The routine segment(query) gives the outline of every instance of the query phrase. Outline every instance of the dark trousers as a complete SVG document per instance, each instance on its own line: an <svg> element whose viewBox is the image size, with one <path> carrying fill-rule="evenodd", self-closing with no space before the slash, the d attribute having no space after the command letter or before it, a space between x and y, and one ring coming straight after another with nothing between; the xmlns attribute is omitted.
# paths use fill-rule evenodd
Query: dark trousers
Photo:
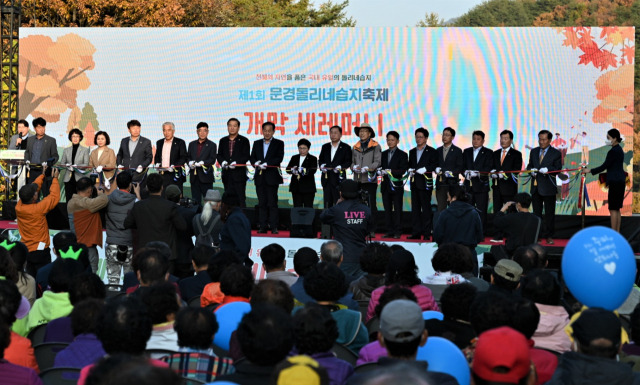
<svg viewBox="0 0 640 385"><path fill-rule="evenodd" d="M246 180L241 181L228 181L224 183L225 192L234 193L238 196L240 205L242 208L246 207Z"/></svg>
<svg viewBox="0 0 640 385"><path fill-rule="evenodd" d="M50 169L47 169L44 180L40 190L40 194L43 198L49 195L50 187L52 180ZM27 179L26 183L33 183L37 177L42 174L42 169L31 169L29 173L29 177Z"/></svg>
<svg viewBox="0 0 640 385"><path fill-rule="evenodd" d="M26 272L33 277L36 277L38 270L51 262L51 254L49 248L44 248L46 249L33 251L27 255Z"/></svg>
<svg viewBox="0 0 640 385"><path fill-rule="evenodd" d="M371 211L371 219L374 224L374 231L375 229L376 220L377 212L377 183L365 183L359 182L359 189L366 191L368 194L368 205Z"/></svg>
<svg viewBox="0 0 640 385"><path fill-rule="evenodd" d="M65 194L66 202L69 202L74 194L77 192L76 184L75 175L71 177L69 181L64 183L65 187Z"/></svg>
<svg viewBox="0 0 640 385"><path fill-rule="evenodd" d="M204 183L197 179L193 179L191 182L191 189L192 199L201 205L204 198L208 190L213 189L213 182L208 183Z"/></svg>
<svg viewBox="0 0 640 385"><path fill-rule="evenodd" d="M507 202L515 200L515 194L502 194L498 188L493 189L493 213L496 214L501 210L503 205ZM503 238L503 233L494 228L494 238Z"/></svg>
<svg viewBox="0 0 640 385"><path fill-rule="evenodd" d="M266 229L269 223L271 230L276 230L278 226L278 196L277 194L279 185L269 185L262 183L264 184L256 185L256 192L258 197L259 217L259 225L260 229Z"/></svg>
<svg viewBox="0 0 640 385"><path fill-rule="evenodd" d="M402 227L401 220L404 189L401 187L396 187L394 191L387 191L382 194L383 205L385 212L385 221L387 233L400 235L402 232Z"/></svg>
<svg viewBox="0 0 640 385"><path fill-rule="evenodd" d="M554 236L555 226L555 215L556 195L545 196L541 196L537 191L532 194L532 205L534 214L542 219L543 224L540 237L543 238L551 238ZM545 214L543 218L543 206Z"/></svg>
<svg viewBox="0 0 640 385"><path fill-rule="evenodd" d="M162 171L161 173L163 180L163 187L165 190L168 186L173 184L178 186L182 192L183 182L184 181L180 178L176 176L174 172Z"/></svg>
<svg viewBox="0 0 640 385"><path fill-rule="evenodd" d="M416 236L419 235L423 235L427 237L431 236L432 226L432 207L431 202L432 190L412 189L411 194L412 229L412 235Z"/></svg>
<svg viewBox="0 0 640 385"><path fill-rule="evenodd" d="M313 208L313 204L315 195L315 192L306 193L292 192L293 206L294 207L304 207Z"/></svg>
<svg viewBox="0 0 640 385"><path fill-rule="evenodd" d="M480 218L481 218L482 226L483 230L487 228L486 224L488 205L488 192L475 192L471 191L471 204L475 206L479 212Z"/></svg>
<svg viewBox="0 0 640 385"><path fill-rule="evenodd" d="M436 188L436 189L437 211L440 212L444 211L448 206L448 197L449 185L442 185Z"/></svg>
<svg viewBox="0 0 640 385"><path fill-rule="evenodd" d="M334 206L339 198L340 197L339 192L339 185L334 185L328 182L323 186L323 200L324 208L328 208ZM324 178L324 175L321 177Z"/></svg>

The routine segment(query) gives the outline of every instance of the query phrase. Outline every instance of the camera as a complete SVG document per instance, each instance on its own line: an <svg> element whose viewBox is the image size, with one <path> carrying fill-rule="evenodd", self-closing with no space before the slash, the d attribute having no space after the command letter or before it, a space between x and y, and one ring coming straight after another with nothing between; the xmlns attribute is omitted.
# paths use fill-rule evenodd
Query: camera
<svg viewBox="0 0 640 385"><path fill-rule="evenodd" d="M367 206L369 206L369 192L361 189L361 190L358 191L358 195L361 203Z"/></svg>
<svg viewBox="0 0 640 385"><path fill-rule="evenodd" d="M196 201L192 199L187 197L184 197L179 200L178 205L184 207L189 208L197 205L197 203Z"/></svg>

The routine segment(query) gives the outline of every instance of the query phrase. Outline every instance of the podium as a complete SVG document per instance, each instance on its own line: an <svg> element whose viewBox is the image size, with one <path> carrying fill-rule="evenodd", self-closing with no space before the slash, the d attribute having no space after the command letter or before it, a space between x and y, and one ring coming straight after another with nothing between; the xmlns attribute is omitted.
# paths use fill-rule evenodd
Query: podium
<svg viewBox="0 0 640 385"><path fill-rule="evenodd" d="M0 150L0 160L7 161L24 160L25 150ZM25 183L26 179L26 175L23 169L17 177L16 184L17 182L17 192ZM11 179L5 176L5 201L9 201L9 192L11 188ZM9 165L7 172L10 174L15 174L19 172L20 168L25 166ZM16 201L17 199L20 197L16 197Z"/></svg>

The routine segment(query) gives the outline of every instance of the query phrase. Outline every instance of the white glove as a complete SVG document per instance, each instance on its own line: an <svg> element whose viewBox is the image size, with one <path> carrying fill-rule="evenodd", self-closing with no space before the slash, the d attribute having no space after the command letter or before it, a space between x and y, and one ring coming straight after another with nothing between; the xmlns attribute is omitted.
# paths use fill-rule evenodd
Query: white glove
<svg viewBox="0 0 640 385"><path fill-rule="evenodd" d="M418 169L417 168L416 173L417 173L421 175L424 175L426 172L426 168L424 167L422 167Z"/></svg>
<svg viewBox="0 0 640 385"><path fill-rule="evenodd" d="M254 167L256 168L260 167L261 161L256 161L258 162L254 163Z"/></svg>
<svg viewBox="0 0 640 385"><path fill-rule="evenodd" d="M470 171L470 176L471 178L478 177L479 177L479 172L477 171Z"/></svg>
<svg viewBox="0 0 640 385"><path fill-rule="evenodd" d="M189 167L194 167L194 166L196 162L192 160L193 161L189 161L188 164Z"/></svg>
<svg viewBox="0 0 640 385"><path fill-rule="evenodd" d="M356 165L352 166L352 169L354 173L360 173L360 165Z"/></svg>
<svg viewBox="0 0 640 385"><path fill-rule="evenodd" d="M410 174L413 174L415 171L415 169L411 168L410 168L406 171Z"/></svg>
<svg viewBox="0 0 640 385"><path fill-rule="evenodd" d="M299 174L298 167L299 166L293 166L295 167L291 168L291 171L293 175L297 175Z"/></svg>
<svg viewBox="0 0 640 385"><path fill-rule="evenodd" d="M537 175L538 169L533 168L532 170L531 168L531 176L535 177Z"/></svg>
<svg viewBox="0 0 640 385"><path fill-rule="evenodd" d="M144 168L140 165L136 168L136 172L138 173L142 173L143 169Z"/></svg>
<svg viewBox="0 0 640 385"><path fill-rule="evenodd" d="M174 165L170 165L168 169L168 171L173 172L174 170L175 165L174 167Z"/></svg>
<svg viewBox="0 0 640 385"><path fill-rule="evenodd" d="M104 183L103 183L105 188L108 190L110 190L110 186L111 188L109 180L105 178Z"/></svg>
<svg viewBox="0 0 640 385"><path fill-rule="evenodd" d="M437 167L435 170L436 174L440 174L442 170L441 167Z"/></svg>
<svg viewBox="0 0 640 385"><path fill-rule="evenodd" d="M103 169L103 166L99 165L101 166L97 166L95 169L95 170L97 173L101 173Z"/></svg>
<svg viewBox="0 0 640 385"><path fill-rule="evenodd" d="M325 168L326 164L322 164L321 166L320 164L320 168L323 173L326 173L327 171L326 166Z"/></svg>
<svg viewBox="0 0 640 385"><path fill-rule="evenodd" d="M159 163L157 163L153 166L157 169L161 167L161 164Z"/></svg>
<svg viewBox="0 0 640 385"><path fill-rule="evenodd" d="M262 163L259 167L261 168L259 169L265 170L267 167L268 166L267 163Z"/></svg>
<svg viewBox="0 0 640 385"><path fill-rule="evenodd" d="M368 172L369 169L368 166L365 166L361 168L361 173L365 173Z"/></svg>
<svg viewBox="0 0 640 385"><path fill-rule="evenodd" d="M119 165L118 164L117 169L120 170L124 169L124 166L123 165Z"/></svg>
<svg viewBox="0 0 640 385"><path fill-rule="evenodd" d="M46 167L47 166L47 162L42 162L41 165L42 167Z"/></svg>
<svg viewBox="0 0 640 385"><path fill-rule="evenodd" d="M68 171L73 172L73 166L69 165L67 165L67 167Z"/></svg>
<svg viewBox="0 0 640 385"><path fill-rule="evenodd" d="M204 164L204 162L202 161L200 161L195 164L197 167L202 167Z"/></svg>
<svg viewBox="0 0 640 385"><path fill-rule="evenodd" d="M548 172L548 168L546 167L544 167L540 169L539 172L543 174L547 174Z"/></svg>
<svg viewBox="0 0 640 385"><path fill-rule="evenodd" d="M444 173L445 177L452 178L453 178L453 173L450 171L445 171Z"/></svg>
<svg viewBox="0 0 640 385"><path fill-rule="evenodd" d="M306 169L302 167L300 167L299 170L300 174L304 174L306 173Z"/></svg>
<svg viewBox="0 0 640 385"><path fill-rule="evenodd" d="M379 176L383 176L384 172L380 167L378 170L377 168L376 174Z"/></svg>
<svg viewBox="0 0 640 385"><path fill-rule="evenodd" d="M499 175L495 173L491 173L491 178L496 179L500 178L499 177Z"/></svg>
<svg viewBox="0 0 640 385"><path fill-rule="evenodd" d="M236 161L233 161L229 166L230 169L235 169L236 167L236 163L237 165Z"/></svg>
<svg viewBox="0 0 640 385"><path fill-rule="evenodd" d="M341 165L339 165L335 167L334 170L335 173L339 173L342 169Z"/></svg>
<svg viewBox="0 0 640 385"><path fill-rule="evenodd" d="M221 167L224 169L228 168L228 163L226 160L222 162Z"/></svg>
<svg viewBox="0 0 640 385"><path fill-rule="evenodd" d="M186 164L182 167L184 168L184 172L188 174L189 173L191 169L188 164ZM194 168L195 170L195 167Z"/></svg>
<svg viewBox="0 0 640 385"><path fill-rule="evenodd" d="M70 163L66 163L64 166L68 168L69 167L72 165Z"/></svg>
<svg viewBox="0 0 640 385"><path fill-rule="evenodd" d="M30 160L28 160L24 163L27 165L29 165L31 163Z"/></svg>

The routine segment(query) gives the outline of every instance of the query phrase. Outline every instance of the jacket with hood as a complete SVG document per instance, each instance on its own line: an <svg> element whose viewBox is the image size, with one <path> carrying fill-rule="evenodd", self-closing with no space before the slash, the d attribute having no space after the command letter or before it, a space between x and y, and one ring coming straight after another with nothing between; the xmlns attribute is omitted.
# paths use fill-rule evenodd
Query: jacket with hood
<svg viewBox="0 0 640 385"><path fill-rule="evenodd" d="M55 293L51 291L45 291L42 297L36 300L33 306L26 317L15 322L12 329L17 333L26 337L32 329L40 325L45 324L55 319L69 315L73 308L70 302L68 292L63 292Z"/></svg>
<svg viewBox="0 0 640 385"><path fill-rule="evenodd" d="M128 212L132 209L136 199L136 196L127 192L117 189L109 195L109 201L105 218L106 224L106 244L133 246L132 233L132 229L124 229L124 222Z"/></svg>
<svg viewBox="0 0 640 385"><path fill-rule="evenodd" d="M475 207L465 202L456 200L452 202L448 208L440 213L433 230L433 239L439 245L452 242L467 246L475 247L480 242L484 240L482 225L480 217Z"/></svg>
<svg viewBox="0 0 640 385"><path fill-rule="evenodd" d="M366 301L370 300L372 292L376 289L380 287L385 285L386 279L384 275L374 275L368 274L350 283L349 289L353 294L353 298L358 301Z"/></svg>
<svg viewBox="0 0 640 385"><path fill-rule="evenodd" d="M634 373L629 365L625 363L619 362L613 359L597 357L571 351L560 356L558 365L551 379L546 385L570 385L574 384L587 385L605 384L610 385L635 385L640 384L640 373Z"/></svg>
<svg viewBox="0 0 640 385"><path fill-rule="evenodd" d="M353 146L352 157L352 166L358 165L361 168L368 167L368 173L354 173L353 179L358 182L365 183L377 183L377 177L375 172L381 165L381 147L375 140L370 139L366 147L363 150L361 141L359 141ZM370 176L374 178L373 182L368 180Z"/></svg>
<svg viewBox="0 0 640 385"><path fill-rule="evenodd" d="M563 306L554 306L535 303L540 313L540 320L537 328L532 338L535 342L536 348L542 348L562 353L570 350L571 346L571 341L565 331L565 327L570 323L569 315Z"/></svg>

